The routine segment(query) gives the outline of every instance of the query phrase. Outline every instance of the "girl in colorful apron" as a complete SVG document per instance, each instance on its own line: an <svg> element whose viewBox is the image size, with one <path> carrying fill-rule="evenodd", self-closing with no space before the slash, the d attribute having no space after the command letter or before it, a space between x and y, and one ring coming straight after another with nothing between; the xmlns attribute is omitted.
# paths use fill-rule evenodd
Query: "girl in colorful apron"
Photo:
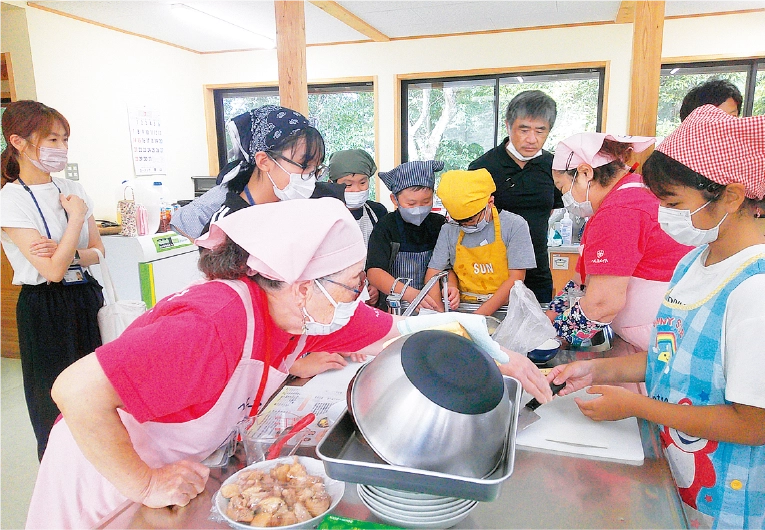
<svg viewBox="0 0 765 530"><path fill-rule="evenodd" d="M689 267L707 247L703 246L686 256L678 265L655 321L647 357L646 384L650 397L664 402L696 406L731 405L725 398L725 378L722 345L725 311L730 293L743 281L756 274L765 274L765 254L754 256L730 277L723 279L707 298L695 304L687 305L671 302L673 288L686 273ZM762 528L765 521L765 446L754 446L708 440L692 436L662 425L661 440L680 494L689 523L693 527L727 527Z"/></svg>
<svg viewBox="0 0 765 530"><path fill-rule="evenodd" d="M661 439L691 528L765 528L765 401L757 368L762 366L761 329L765 314L760 303L765 278L765 238L753 218L756 205L765 195L765 117L735 118L708 104L692 112L675 132L671 133L644 164L643 181L661 200L657 217L662 229L678 243L698 247L679 261L654 322L647 352L626 357L577 362L553 368L547 379L557 384L567 383L559 395L566 395L591 384L587 392L601 397L577 404L582 412L594 420L616 420L635 415L661 424ZM617 378L633 381L645 380L648 398L606 386L619 382Z"/></svg>

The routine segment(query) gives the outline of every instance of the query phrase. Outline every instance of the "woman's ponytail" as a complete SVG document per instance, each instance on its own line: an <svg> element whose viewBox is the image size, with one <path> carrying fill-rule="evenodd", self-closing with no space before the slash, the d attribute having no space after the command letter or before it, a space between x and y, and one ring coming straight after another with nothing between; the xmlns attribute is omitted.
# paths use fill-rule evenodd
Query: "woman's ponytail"
<svg viewBox="0 0 765 530"><path fill-rule="evenodd" d="M6 145L0 157L0 165L2 186L19 178L20 169L19 160L20 152L11 144L10 137L16 135L25 139L36 137L45 137L51 132L56 122L61 123L68 137L70 130L69 124L65 117L58 111L42 103L30 100L22 100L8 104L2 116L2 130Z"/></svg>

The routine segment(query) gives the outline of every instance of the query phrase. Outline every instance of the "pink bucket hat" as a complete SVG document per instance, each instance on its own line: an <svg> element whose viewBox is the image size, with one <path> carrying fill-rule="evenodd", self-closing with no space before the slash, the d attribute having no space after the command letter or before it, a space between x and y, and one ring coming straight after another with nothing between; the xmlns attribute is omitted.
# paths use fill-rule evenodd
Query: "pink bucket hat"
<svg viewBox="0 0 765 530"><path fill-rule="evenodd" d="M713 105L704 105L694 110L656 149L661 152L716 183L726 185L733 182L744 183L746 196L750 198L761 199L765 196L765 116L739 118L731 116Z"/></svg>
<svg viewBox="0 0 765 530"><path fill-rule="evenodd" d="M211 249L223 243L226 235L250 254L246 263L251 270L271 279L289 283L320 278L340 271L366 258L366 249L361 230L348 209L342 202L332 198L320 198L276 202L253 206L238 211L211 224L210 231L195 241L198 246Z"/></svg>
<svg viewBox="0 0 765 530"><path fill-rule="evenodd" d="M604 133L594 133L586 132L573 135L558 143L555 152L552 168L559 171L567 171L585 163L594 168L602 166L614 160L610 154L600 153L605 139L618 142L631 144L635 152L643 152L655 142L655 138L651 137L615 135Z"/></svg>

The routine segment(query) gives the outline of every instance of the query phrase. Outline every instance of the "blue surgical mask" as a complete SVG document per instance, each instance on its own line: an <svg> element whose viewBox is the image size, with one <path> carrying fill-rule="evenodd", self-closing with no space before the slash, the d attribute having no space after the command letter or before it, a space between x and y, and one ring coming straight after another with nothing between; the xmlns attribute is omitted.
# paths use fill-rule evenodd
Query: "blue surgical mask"
<svg viewBox="0 0 765 530"><path fill-rule="evenodd" d="M431 206L421 206L410 208L404 208L399 205L398 209L401 216L404 221L419 227L432 210Z"/></svg>

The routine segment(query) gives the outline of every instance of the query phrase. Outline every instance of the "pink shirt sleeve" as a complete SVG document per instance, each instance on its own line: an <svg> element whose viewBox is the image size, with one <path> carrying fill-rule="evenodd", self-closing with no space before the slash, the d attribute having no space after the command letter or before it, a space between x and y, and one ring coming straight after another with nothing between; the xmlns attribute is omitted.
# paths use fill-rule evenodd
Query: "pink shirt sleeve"
<svg viewBox="0 0 765 530"><path fill-rule="evenodd" d="M336 332L330 335L309 337L307 341L305 351L352 352L360 350L384 337L390 332L393 322L392 315L370 307L360 302L356 311L348 324Z"/></svg>

